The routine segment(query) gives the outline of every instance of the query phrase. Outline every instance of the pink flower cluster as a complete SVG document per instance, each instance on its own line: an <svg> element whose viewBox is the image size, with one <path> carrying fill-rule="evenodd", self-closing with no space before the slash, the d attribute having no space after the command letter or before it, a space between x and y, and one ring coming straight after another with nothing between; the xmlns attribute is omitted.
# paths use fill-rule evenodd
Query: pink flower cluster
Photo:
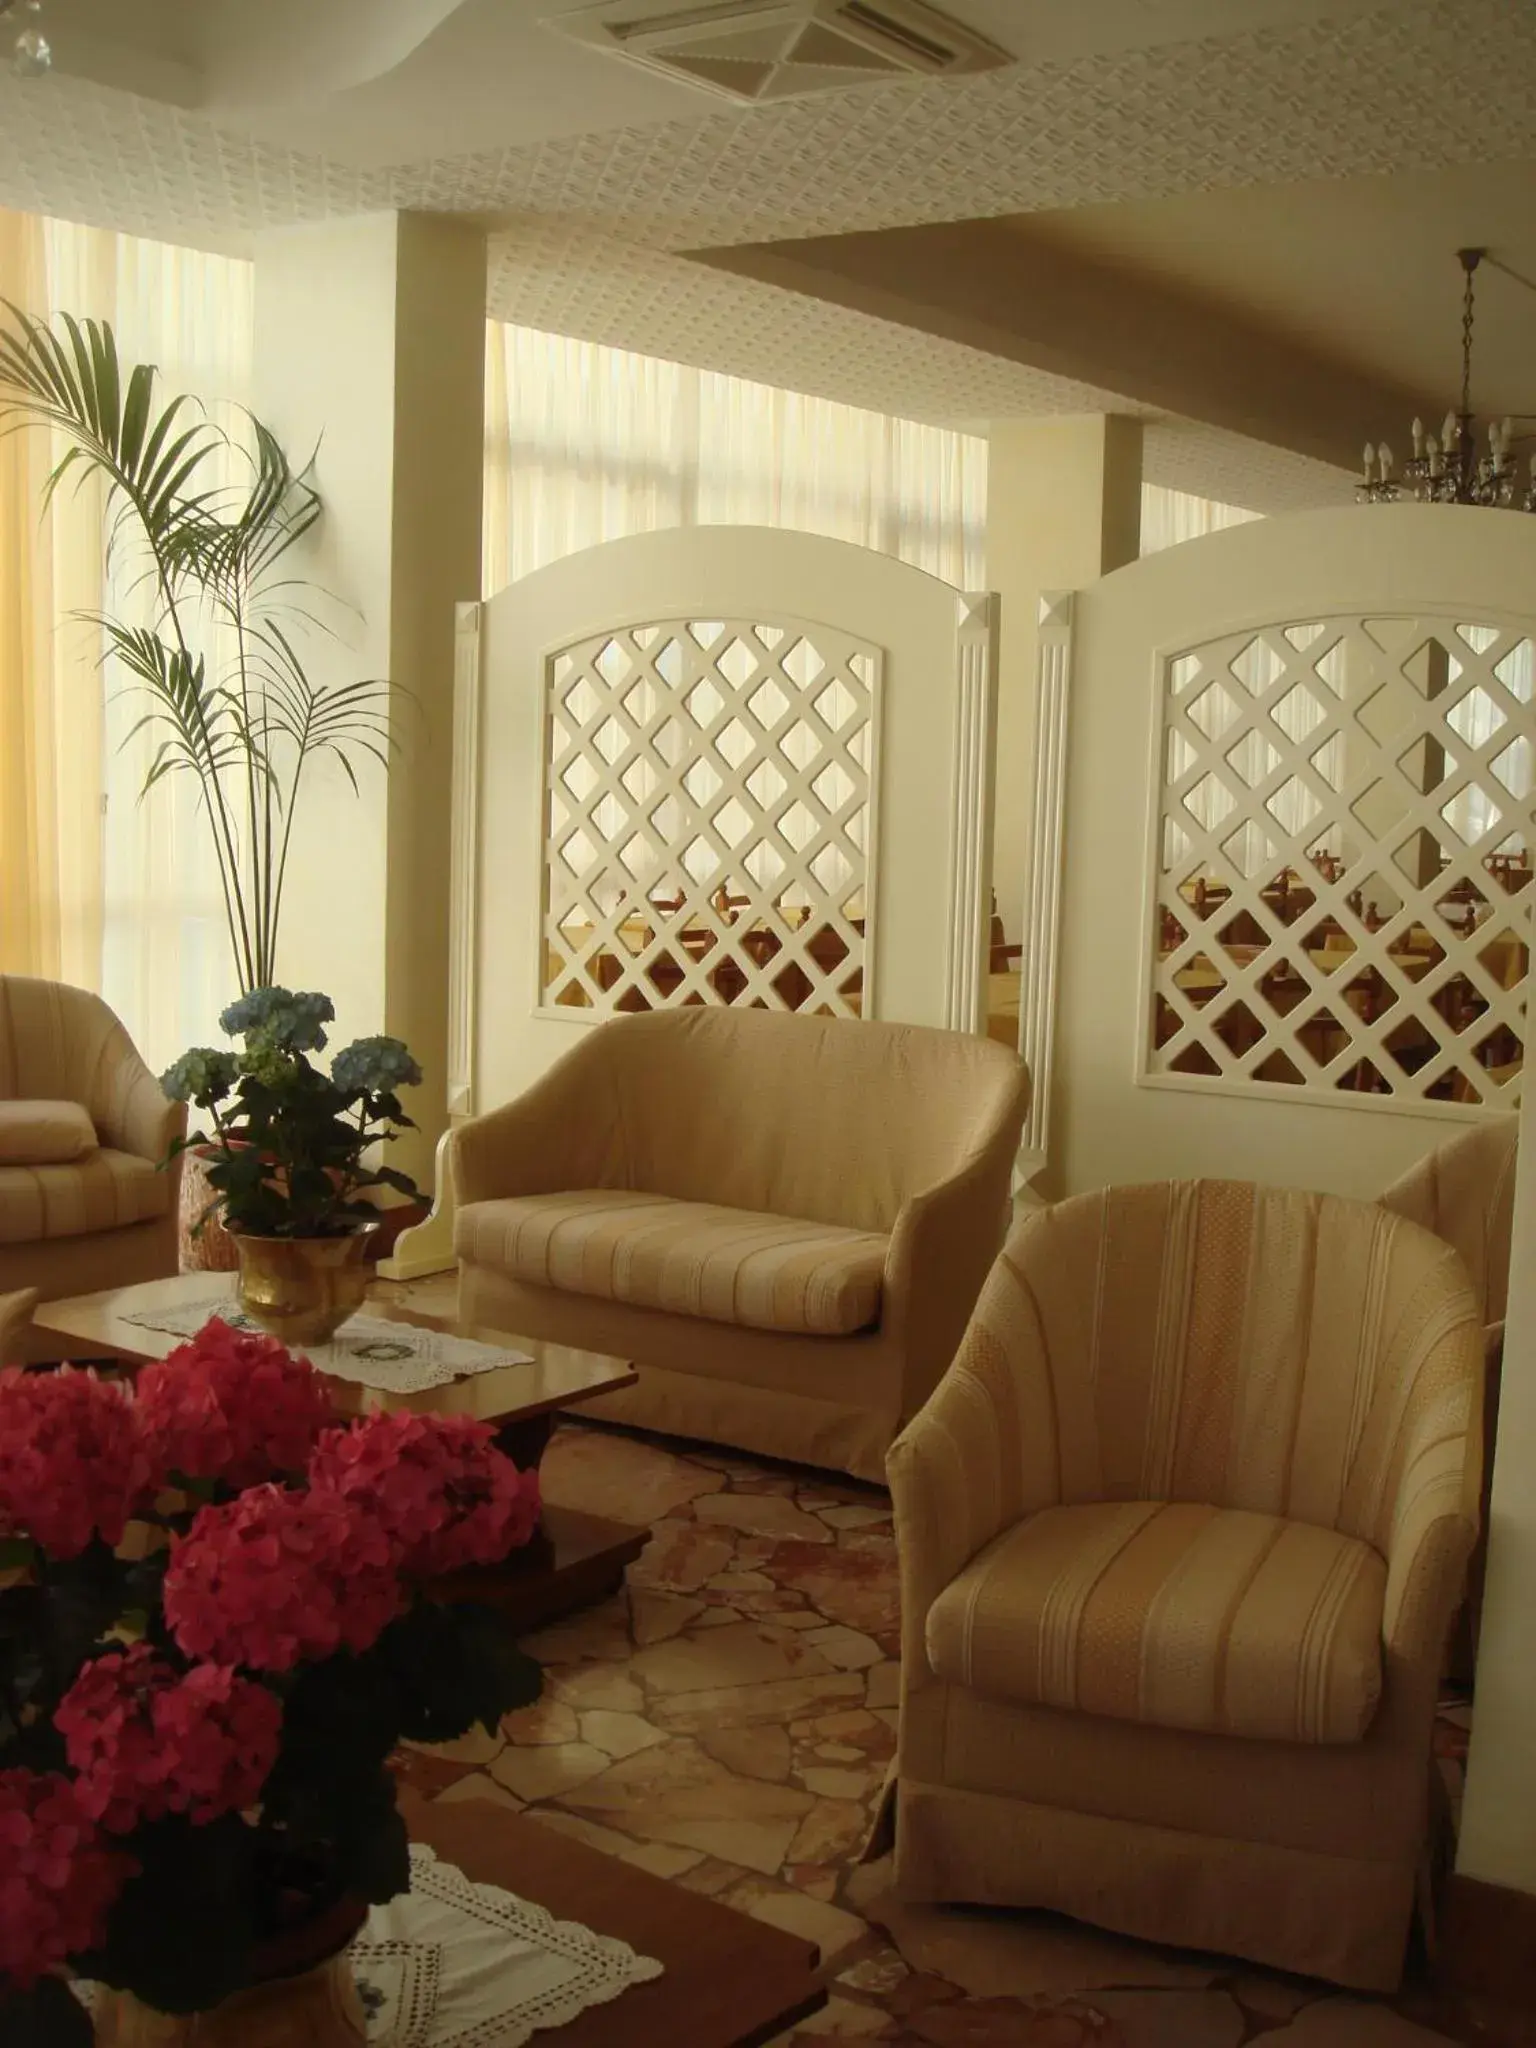
<svg viewBox="0 0 1536 2048"><path fill-rule="evenodd" d="M322 1441L309 1466L309 1484L315 1492L333 1495L391 1541L398 1569L409 1578L425 1578L499 1560L532 1537L540 1515L538 1473L523 1473L495 1447L492 1427L468 1417L433 1417L399 1413L379 1416L356 1427L331 1431Z"/></svg>
<svg viewBox="0 0 1536 2048"><path fill-rule="evenodd" d="M163 1611L177 1643L187 1657L278 1674L345 1648L359 1653L371 1646L402 1605L399 1578L391 1541L333 1494L292 1492L271 1484L247 1490L229 1505L204 1508L175 1548L163 1584Z"/></svg>
<svg viewBox="0 0 1536 2048"><path fill-rule="evenodd" d="M181 1674L149 1645L139 1645L124 1652L111 1652L86 1666L58 1706L53 1722L65 1739L69 1764L78 1773L77 1790L84 1811L112 1833L129 1833L139 1822L182 1812L199 1824L255 1804L279 1753L284 1709L274 1693L223 1665L200 1664Z"/></svg>
<svg viewBox="0 0 1536 2048"><path fill-rule="evenodd" d="M14 1370L0 1374L0 1535L28 1535L55 1559L77 1557L97 1534L110 1545L120 1542L129 1519L148 1493L155 1475L129 1396L121 1387L99 1380L94 1373L63 1368L56 1372L32 1374Z"/></svg>
<svg viewBox="0 0 1536 2048"><path fill-rule="evenodd" d="M0 1983L7 1979L25 1988L104 1938L108 1915L134 1864L104 1844L73 1783L62 1776L17 1769L0 1771Z"/></svg>
<svg viewBox="0 0 1536 2048"><path fill-rule="evenodd" d="M236 1489L257 1484L278 1474L301 1472L319 1435L335 1419L322 1377L269 1336L241 1333L215 1317L194 1339L139 1374L136 1393L139 1424L157 1471L193 1479L217 1479Z"/></svg>

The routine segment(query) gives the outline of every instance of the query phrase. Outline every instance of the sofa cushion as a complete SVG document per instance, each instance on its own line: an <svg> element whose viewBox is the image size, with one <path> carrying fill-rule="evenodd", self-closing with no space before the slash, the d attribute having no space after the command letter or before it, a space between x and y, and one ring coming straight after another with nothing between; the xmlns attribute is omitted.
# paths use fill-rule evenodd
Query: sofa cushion
<svg viewBox="0 0 1536 2048"><path fill-rule="evenodd" d="M72 1237L146 1221L168 1213L173 1179L149 1161L104 1147L76 1163L29 1167L0 1165L0 1245Z"/></svg>
<svg viewBox="0 0 1536 2048"><path fill-rule="evenodd" d="M454 1247L460 1258L527 1283L758 1329L805 1334L848 1335L878 1320L887 1238L818 1223L623 1190L585 1190L475 1202L457 1212Z"/></svg>
<svg viewBox="0 0 1536 2048"><path fill-rule="evenodd" d="M0 1099L0 1165L35 1166L73 1162L96 1150L99 1141L95 1126L83 1106L73 1101Z"/></svg>
<svg viewBox="0 0 1536 2048"><path fill-rule="evenodd" d="M1121 1502L1049 1508L1016 1525L981 1551L930 1608L927 1627L928 1658L936 1675L998 1700L1055 1707L1194 1732L1316 1743L1351 1743L1366 1733L1380 1695L1385 1563L1368 1544L1323 1528L1245 1511L1181 1504Z"/></svg>

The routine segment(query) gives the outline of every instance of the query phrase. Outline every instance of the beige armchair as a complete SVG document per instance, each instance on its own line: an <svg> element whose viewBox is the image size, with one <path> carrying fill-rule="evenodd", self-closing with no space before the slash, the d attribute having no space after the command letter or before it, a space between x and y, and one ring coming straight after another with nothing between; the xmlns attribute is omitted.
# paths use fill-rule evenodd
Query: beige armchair
<svg viewBox="0 0 1536 2048"><path fill-rule="evenodd" d="M32 1286L44 1301L176 1273L179 1168L161 1169L160 1162L185 1125L185 1109L168 1101L112 1011L95 995L67 985L0 975L0 1290ZM29 1358L57 1356L64 1345L35 1332L24 1343Z"/></svg>
<svg viewBox="0 0 1536 2048"><path fill-rule="evenodd" d="M1510 1266L1519 1125L1519 1114L1508 1114L1477 1124L1432 1151L1381 1195L1382 1205L1451 1243L1460 1252L1482 1307L1482 1320L1491 1332L1501 1328L1506 1314Z"/></svg>
<svg viewBox="0 0 1536 2048"><path fill-rule="evenodd" d="M1487 1530L1495 1439L1501 1395L1504 1329L1510 1272L1519 1127L1518 1113L1476 1124L1427 1155L1380 1196L1381 1205L1432 1231L1460 1252L1479 1300L1484 1330L1483 1469L1479 1532L1467 1573L1466 1597L1453 1633L1446 1669L1447 1680L1470 1691L1474 1678L1486 1573Z"/></svg>
<svg viewBox="0 0 1536 2048"><path fill-rule="evenodd" d="M1396 1985L1428 1828L1431 1730L1441 1650L1475 1531L1479 1455L1480 1336L1476 1303L1455 1251L1374 1205L1215 1181L1121 1189L1075 1198L1020 1225L989 1278L953 1368L888 1457L902 1572L902 1700L896 1787L896 1883L914 1899L1054 1908L1142 1938L1216 1950L1370 1989Z"/></svg>
<svg viewBox="0 0 1536 2048"><path fill-rule="evenodd" d="M1011 1172L1028 1093L1018 1056L982 1038L907 1026L691 1007L617 1019L594 1029L522 1098L457 1130L450 1145L462 1314L471 1321L633 1359L640 1383L583 1412L879 1479L886 1447L947 1366L1005 1228Z"/></svg>

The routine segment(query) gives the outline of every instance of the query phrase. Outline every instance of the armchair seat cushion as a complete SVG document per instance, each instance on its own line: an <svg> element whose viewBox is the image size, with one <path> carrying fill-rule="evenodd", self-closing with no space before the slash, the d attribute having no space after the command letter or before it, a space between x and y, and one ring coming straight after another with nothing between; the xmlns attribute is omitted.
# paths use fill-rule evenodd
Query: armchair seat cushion
<svg viewBox="0 0 1536 2048"><path fill-rule="evenodd" d="M1054 1707L1185 1731L1306 1743L1349 1743L1366 1734L1380 1697L1386 1564L1367 1543L1320 1527L1257 1513L1186 1504L1123 1501L1047 1508L1010 1528L981 1551L935 1601L927 1616L927 1657L937 1676L1003 1702Z"/></svg>
<svg viewBox="0 0 1536 2048"><path fill-rule="evenodd" d="M850 1335L878 1322L888 1239L883 1235L774 1215L626 1190L594 1189L478 1201L463 1206L455 1221L455 1249L459 1258L530 1284L767 1331L833 1336Z"/></svg>
<svg viewBox="0 0 1536 2048"><path fill-rule="evenodd" d="M73 1163L27 1167L0 1165L0 1244L18 1244L79 1236L143 1222L168 1214L175 1176L158 1170L154 1162L105 1147Z"/></svg>
<svg viewBox="0 0 1536 2048"><path fill-rule="evenodd" d="M98 1137L94 1124L82 1104L61 1100L0 1100L0 1166L34 1166L72 1162L98 1149Z"/></svg>

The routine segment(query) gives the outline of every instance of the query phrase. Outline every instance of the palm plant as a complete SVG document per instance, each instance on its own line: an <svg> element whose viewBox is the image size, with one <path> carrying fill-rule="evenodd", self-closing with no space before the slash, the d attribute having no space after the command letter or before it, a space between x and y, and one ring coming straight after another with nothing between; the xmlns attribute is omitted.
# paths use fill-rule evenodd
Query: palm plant
<svg viewBox="0 0 1536 2048"><path fill-rule="evenodd" d="M111 326L62 314L53 325L0 301L0 419L6 431L36 426L53 430L67 445L46 479L45 505L65 483L99 479L104 489L104 545L109 569L126 549L134 553L134 583L149 593L149 625L92 614L103 635L104 661L118 664L148 701L131 735L152 727L155 742L143 794L174 773L194 774L214 849L235 970L245 992L275 984L278 935L297 803L308 770L322 755L334 758L357 791L356 761L387 758L389 685L373 680L325 684L309 677L297 643L305 625L317 623L303 596L308 586L287 573L287 558L323 515L321 498L265 425L251 417L249 441L231 436L185 393L164 400L153 365L123 366ZM221 481L233 463L245 473L238 485Z"/></svg>

